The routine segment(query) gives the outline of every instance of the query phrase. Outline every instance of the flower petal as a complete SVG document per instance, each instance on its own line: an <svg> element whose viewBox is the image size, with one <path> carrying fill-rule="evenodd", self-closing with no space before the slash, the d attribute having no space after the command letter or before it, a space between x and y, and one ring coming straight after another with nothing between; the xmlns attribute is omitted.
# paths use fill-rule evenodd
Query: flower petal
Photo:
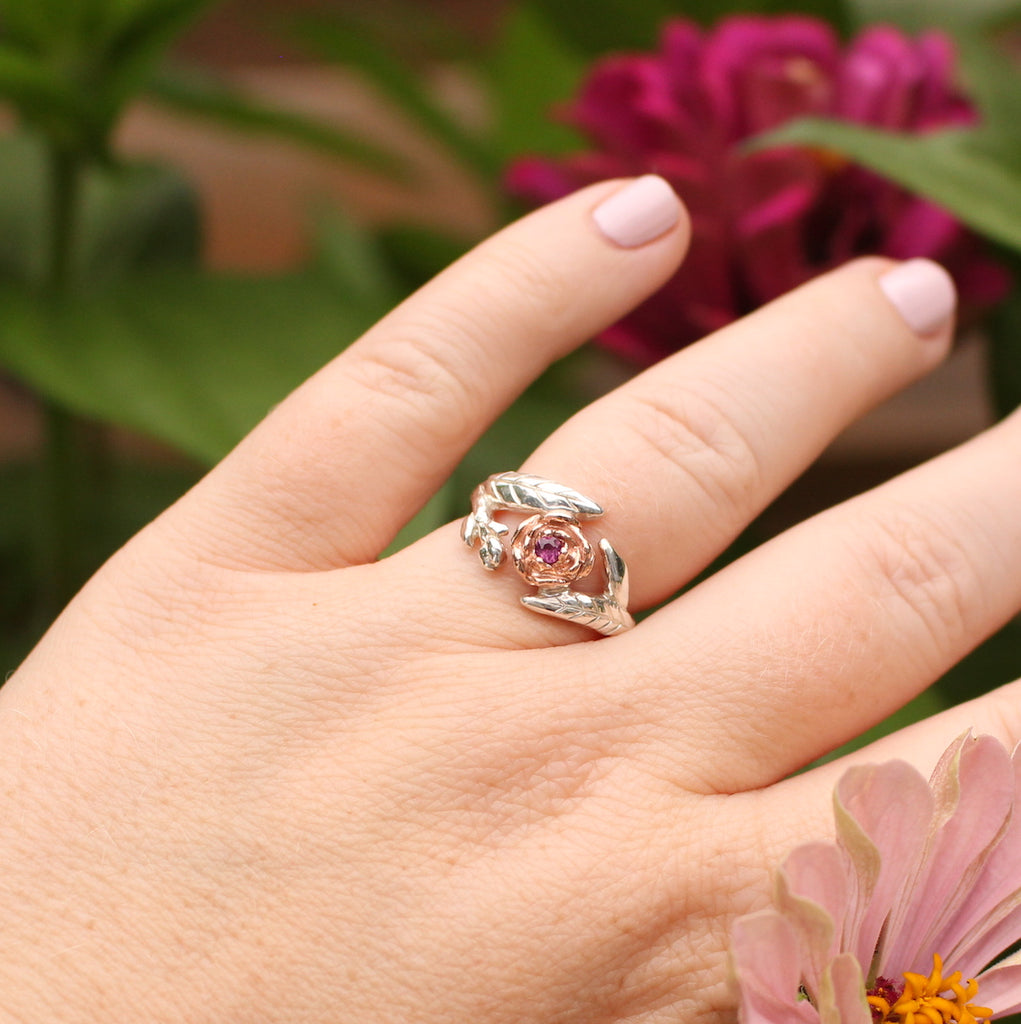
<svg viewBox="0 0 1021 1024"><path fill-rule="evenodd" d="M613 55L596 64L577 99L565 111L566 119L586 134L593 144L621 154L637 153L668 149L684 126L682 112L671 97L670 81L665 68L657 57L646 55Z"/></svg>
<svg viewBox="0 0 1021 1024"><path fill-rule="evenodd" d="M954 956L954 967L966 975L973 976L1016 943L1021 933L1021 892L1014 892L975 929L977 937Z"/></svg>
<svg viewBox="0 0 1021 1024"><path fill-rule="evenodd" d="M851 953L844 953L833 960L826 972L820 999L820 1016L822 1024L872 1024L872 1014L866 999L864 980L860 963Z"/></svg>
<svg viewBox="0 0 1021 1024"><path fill-rule="evenodd" d="M994 1019L1021 1011L1021 952L1004 960L981 975L979 981L978 1001L994 1010Z"/></svg>
<svg viewBox="0 0 1021 1024"><path fill-rule="evenodd" d="M967 900L937 940L940 948L946 950L948 959L967 976L972 976L1014 942L1021 933L1021 874L1018 869L1018 853L1021 843L1021 746L1014 753L1012 760L1014 783L1014 805L1009 824L999 841L990 851L973 881Z"/></svg>
<svg viewBox="0 0 1021 1024"><path fill-rule="evenodd" d="M505 185L512 195L524 198L537 205L548 202L566 195L575 190L576 183L569 169L559 163L538 157L523 157L515 162L508 170L505 176Z"/></svg>
<svg viewBox="0 0 1021 1024"><path fill-rule="evenodd" d="M819 1015L809 1001L798 998L801 980L799 943L794 927L774 910L766 910L737 919L732 927L731 962L739 993L739 1014L742 1024L819 1024Z"/></svg>
<svg viewBox="0 0 1021 1024"><path fill-rule="evenodd" d="M850 120L875 125L893 130L903 130L913 126L917 115L917 104L927 68L914 42L892 27L877 26L863 32L851 45L842 69L840 115Z"/></svg>
<svg viewBox="0 0 1021 1024"><path fill-rule="evenodd" d="M918 256L944 252L951 248L962 230L958 222L946 211L924 200L912 198L906 201L899 214L892 219L883 247L884 253L899 259L910 259Z"/></svg>
<svg viewBox="0 0 1021 1024"><path fill-rule="evenodd" d="M818 994L827 965L838 954L850 889L847 860L832 843L812 843L796 848L789 856L777 875L775 901L777 908L791 923L797 932L803 953L803 981L811 996Z"/></svg>
<svg viewBox="0 0 1021 1024"><path fill-rule="evenodd" d="M827 112L832 96L834 74L839 62L838 42L832 29L821 20L792 16L776 17L736 16L725 20L706 40L701 67L701 83L709 104L711 121L724 128L726 139L734 141L775 126L784 121L809 114Z"/></svg>
<svg viewBox="0 0 1021 1024"><path fill-rule="evenodd" d="M957 56L952 38L941 32L928 31L917 38L918 54L926 69L918 102L916 128L924 130L953 124L970 125L978 121L978 114L974 106L966 100L956 87L955 65Z"/></svg>
<svg viewBox="0 0 1021 1024"><path fill-rule="evenodd" d="M820 269L811 265L804 240L811 230L809 220L826 182L818 160L806 151L782 149L745 157L735 169L731 189L733 228L732 238L748 297L757 305L798 286L813 276Z"/></svg>
<svg viewBox="0 0 1021 1024"><path fill-rule="evenodd" d="M910 878L890 920L888 940L884 944L882 964L894 966L897 972L912 971L927 973L936 942L942 934L950 941L945 929L959 913L988 858L1005 831L1013 805L1015 782L1010 757L1003 745L991 736L974 737L967 734L949 748L933 773L932 784L936 805L925 853L914 878Z"/></svg>
<svg viewBox="0 0 1021 1024"><path fill-rule="evenodd" d="M844 948L853 953L868 974L887 920L906 879L914 875L921 857L933 810L933 798L930 788L918 771L905 762L894 761L889 763L851 768L839 781L834 796L834 807L839 842L850 858L856 883L845 925Z"/></svg>

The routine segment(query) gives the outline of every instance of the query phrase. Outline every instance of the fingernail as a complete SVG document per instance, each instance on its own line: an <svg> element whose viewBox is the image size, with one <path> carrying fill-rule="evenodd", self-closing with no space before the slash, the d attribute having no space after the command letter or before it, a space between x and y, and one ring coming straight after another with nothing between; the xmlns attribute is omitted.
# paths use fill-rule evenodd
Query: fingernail
<svg viewBox="0 0 1021 1024"><path fill-rule="evenodd" d="M934 334L946 325L954 314L957 302L956 288L950 274L939 264L927 259L916 258L908 260L879 278L879 286L910 327L917 333L923 335Z"/></svg>
<svg viewBox="0 0 1021 1024"><path fill-rule="evenodd" d="M601 232L614 243L626 248L634 248L656 239L677 224L681 212L681 203L671 186L662 178L656 175L645 175L636 179L597 206L592 216Z"/></svg>

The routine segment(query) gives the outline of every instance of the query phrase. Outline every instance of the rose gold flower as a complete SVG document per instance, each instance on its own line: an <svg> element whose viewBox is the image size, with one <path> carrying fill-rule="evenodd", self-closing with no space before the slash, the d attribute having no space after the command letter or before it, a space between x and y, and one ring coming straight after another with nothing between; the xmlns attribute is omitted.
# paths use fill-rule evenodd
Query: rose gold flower
<svg viewBox="0 0 1021 1024"><path fill-rule="evenodd" d="M543 515L536 515L524 521L519 527L512 541L512 555L515 567L526 581L537 586L566 585L589 574L594 565L594 551L575 521L566 518Z"/></svg>

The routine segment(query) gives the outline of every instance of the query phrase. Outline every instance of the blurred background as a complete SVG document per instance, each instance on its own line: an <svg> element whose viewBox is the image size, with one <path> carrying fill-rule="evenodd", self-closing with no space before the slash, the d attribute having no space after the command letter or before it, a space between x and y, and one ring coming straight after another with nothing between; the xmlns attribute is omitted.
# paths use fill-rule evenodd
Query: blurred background
<svg viewBox="0 0 1021 1024"><path fill-rule="evenodd" d="M187 488L285 394L422 282L508 219L593 180L654 170L672 181L693 212L694 245L685 269L639 311L548 372L484 438L397 543L464 513L469 488L492 471L516 466L546 433L586 402L664 356L830 267L863 253L938 258L955 274L962 297L962 325L954 355L941 370L858 423L722 557L730 559L797 521L964 439L1018 405L1021 393L1021 5L998 0L584 0L0 0L0 677L10 673L69 597L112 551ZM1021 626L1015 621L883 728L888 729L1021 676Z"/></svg>

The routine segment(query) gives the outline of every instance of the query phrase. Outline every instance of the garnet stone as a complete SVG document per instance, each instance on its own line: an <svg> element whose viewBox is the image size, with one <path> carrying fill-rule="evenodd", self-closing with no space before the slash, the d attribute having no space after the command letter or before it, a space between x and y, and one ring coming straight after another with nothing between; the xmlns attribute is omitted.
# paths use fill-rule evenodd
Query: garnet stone
<svg viewBox="0 0 1021 1024"><path fill-rule="evenodd" d="M559 560L566 542L563 538L554 535L544 534L538 538L535 544L535 554L546 564L552 566Z"/></svg>
<svg viewBox="0 0 1021 1024"><path fill-rule="evenodd" d="M594 554L577 521L570 517L539 514L522 521L514 535L510 546L514 567L526 581L537 586L564 586L590 573L593 567Z"/></svg>

